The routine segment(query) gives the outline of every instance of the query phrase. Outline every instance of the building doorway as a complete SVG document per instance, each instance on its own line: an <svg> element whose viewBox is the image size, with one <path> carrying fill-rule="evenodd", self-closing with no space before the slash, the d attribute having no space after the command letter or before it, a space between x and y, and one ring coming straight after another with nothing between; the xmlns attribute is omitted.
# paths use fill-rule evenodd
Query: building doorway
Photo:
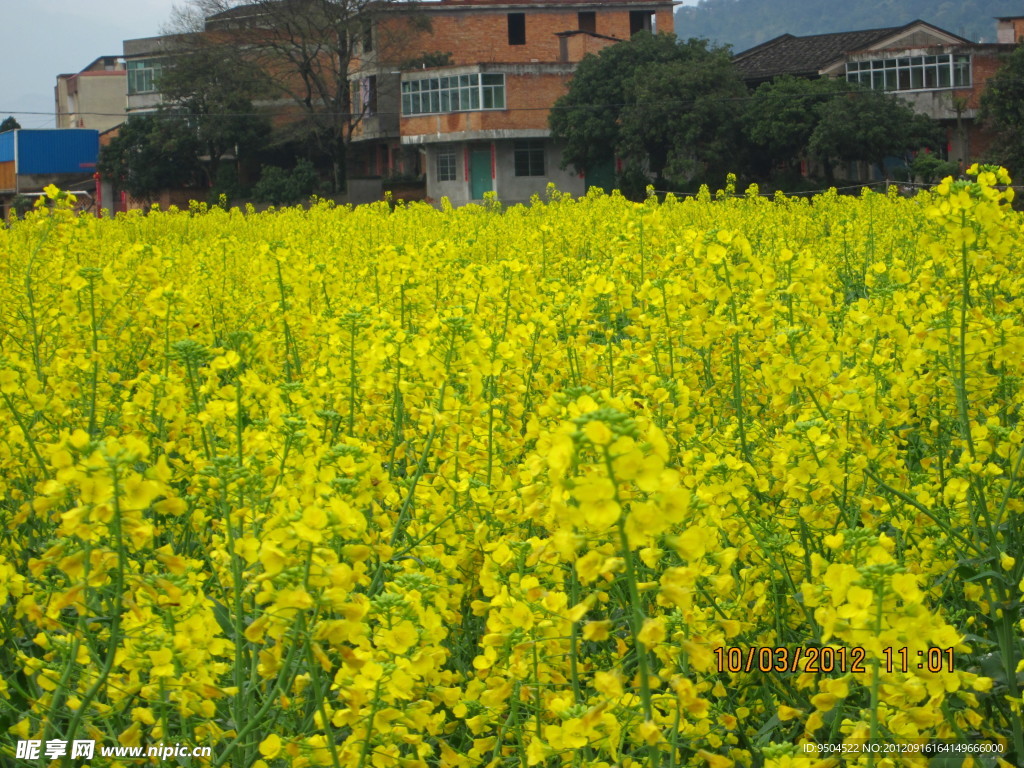
<svg viewBox="0 0 1024 768"><path fill-rule="evenodd" d="M593 167L587 169L585 176L585 188L588 190L594 187L597 187L610 194L616 187L616 180L615 165L613 159L610 159L594 164Z"/></svg>
<svg viewBox="0 0 1024 768"><path fill-rule="evenodd" d="M492 163L491 151L488 147L479 149L472 149L470 153L470 183L471 199L478 200L483 199L485 193L493 190Z"/></svg>

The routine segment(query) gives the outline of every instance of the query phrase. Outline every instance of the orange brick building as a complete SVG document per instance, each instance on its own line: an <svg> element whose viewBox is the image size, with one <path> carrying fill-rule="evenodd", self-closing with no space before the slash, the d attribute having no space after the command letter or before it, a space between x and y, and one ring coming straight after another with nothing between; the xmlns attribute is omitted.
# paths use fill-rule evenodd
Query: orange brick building
<svg viewBox="0 0 1024 768"><path fill-rule="evenodd" d="M553 103L565 93L577 63L586 55L628 38L640 30L673 33L673 0L441 0L437 2L384 6L371 27L354 89L358 108L371 107L356 134L356 174L386 175L419 170L425 175L428 197L438 201L443 195L456 204L479 200L492 190L502 202L527 201L534 194L543 194L549 181L565 192L583 194L588 180L561 168L561 148L549 137L548 116Z"/></svg>
<svg viewBox="0 0 1024 768"><path fill-rule="evenodd" d="M427 197L437 200L446 195L455 205L479 199L492 190L504 202L528 201L532 195L544 193L550 181L565 192L580 194L588 187L587 178L560 169L561 149L550 137L548 118L551 107L564 93L580 59L642 31L673 34L673 0L441 0L397 2L369 0L351 32L352 54L347 70L349 103L338 99L338 131L351 141L346 173L350 201L361 202L380 199L384 180L425 177ZM176 35L125 41L128 113L152 111L163 101L158 88L159 75L181 40ZM268 6L251 1L205 18L205 31L221 39L236 39L258 50L262 34L281 44L282 36L268 32ZM278 100L268 106L278 127L302 115L301 111ZM297 75L278 76L300 95L306 88ZM331 94L339 92L329 62L322 70L331 73L322 83ZM309 26L311 34L324 34L324 30ZM609 182L608 174L590 181ZM309 66L320 69L314 58Z"/></svg>

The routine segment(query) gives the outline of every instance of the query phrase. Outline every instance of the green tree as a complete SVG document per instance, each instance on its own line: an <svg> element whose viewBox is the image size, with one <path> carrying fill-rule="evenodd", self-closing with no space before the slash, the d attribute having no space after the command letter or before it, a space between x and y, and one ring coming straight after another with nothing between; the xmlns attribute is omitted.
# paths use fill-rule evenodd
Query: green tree
<svg viewBox="0 0 1024 768"><path fill-rule="evenodd" d="M253 101L270 94L270 81L262 71L244 58L237 46L213 43L200 36L183 36L176 45L177 51L167 62L158 79L157 86L163 98L162 112L183 116L195 134L208 183L212 185L218 180L221 160L229 154L238 155L257 151L270 133L269 119L255 111Z"/></svg>
<svg viewBox="0 0 1024 768"><path fill-rule="evenodd" d="M20 129L21 126L14 116L9 116L0 123L0 133L8 131Z"/></svg>
<svg viewBox="0 0 1024 768"><path fill-rule="evenodd" d="M937 147L942 139L939 125L926 116L917 113L895 96L846 83L846 91L817 106L818 122L808 142L808 149L824 162L827 181L833 181L831 160L852 161L865 161L883 167L885 158L925 147Z"/></svg>
<svg viewBox="0 0 1024 768"><path fill-rule="evenodd" d="M669 176L675 182L700 170L703 164L722 161L733 148L738 100L745 91L730 63L727 49L711 48L704 40L677 41L674 37L640 32L627 42L619 43L581 61L565 95L556 102L549 118L553 136L564 143L563 167L572 166L579 172L598 167L619 155L631 167L644 166L660 180Z"/></svg>
<svg viewBox="0 0 1024 768"><path fill-rule="evenodd" d="M997 133L992 148L992 159L1007 167L1016 178L1024 174L1024 46L1018 46L1007 56L1003 65L989 81L981 99L981 118Z"/></svg>
<svg viewBox="0 0 1024 768"><path fill-rule="evenodd" d="M846 81L828 78L811 79L782 77L758 87L746 105L744 112L745 133L760 160L760 173L765 176L780 165L788 166L807 154L811 138L820 121L820 110L823 105L848 88Z"/></svg>
<svg viewBox="0 0 1024 768"><path fill-rule="evenodd" d="M788 165L802 157L815 156L823 166L828 182L833 180L832 164L834 160L882 163L886 157L925 147L936 147L941 138L937 125L927 117L916 113L896 97L877 91L871 91L838 79L803 79L784 77L760 86L748 102L745 115L746 136L760 151L762 173L767 173L781 165Z"/></svg>
<svg viewBox="0 0 1024 768"><path fill-rule="evenodd" d="M914 159L909 166L910 173L927 184L935 183L948 176L956 176L959 170L957 163L939 158L933 153L920 152Z"/></svg>
<svg viewBox="0 0 1024 768"><path fill-rule="evenodd" d="M253 196L256 200L276 205L285 205L308 200L318 184L318 178L314 168L308 160L300 159L291 171L275 166L264 166L260 179L253 189Z"/></svg>
<svg viewBox="0 0 1024 768"><path fill-rule="evenodd" d="M360 125L376 112L377 92L385 90L384 80L397 89L392 57L399 61L408 58L409 50L401 44L427 25L424 16L416 14L416 3L401 4L410 22L409 28L377 22L401 3L397 0L189 0L185 9L178 12L176 28L195 32L205 30L235 44L243 57L271 77L274 98L288 101L295 109L296 120L280 130L280 139L299 142L326 159L331 164L334 189L343 189L351 143ZM361 80L366 80L367 99L357 99Z"/></svg>
<svg viewBox="0 0 1024 768"><path fill-rule="evenodd" d="M134 198L149 201L162 189L193 185L202 175L202 168L198 160L201 148L195 133L185 119L171 115L142 115L129 118L121 127L118 136L100 151L98 170L101 175L112 180L117 189L126 191Z"/></svg>
<svg viewBox="0 0 1024 768"><path fill-rule="evenodd" d="M681 183L714 169L724 178L726 172L738 170L743 163L741 155L741 106L746 90L731 64L727 49L707 49L705 41L693 41L677 45L677 59L664 63L650 63L639 66L633 74L631 89L635 100L623 108L620 118L621 134L619 146L624 156L634 163L645 161L657 184Z"/></svg>

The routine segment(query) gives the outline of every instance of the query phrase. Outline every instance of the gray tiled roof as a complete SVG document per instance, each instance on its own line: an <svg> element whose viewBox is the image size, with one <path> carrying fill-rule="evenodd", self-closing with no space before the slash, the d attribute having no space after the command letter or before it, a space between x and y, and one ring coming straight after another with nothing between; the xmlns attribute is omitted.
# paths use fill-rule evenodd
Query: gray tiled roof
<svg viewBox="0 0 1024 768"><path fill-rule="evenodd" d="M780 75L815 76L827 65L843 57L849 52L863 49L905 28L901 26L868 30L824 34L799 37L785 34L754 47L735 56L733 61L743 78L749 80L768 79Z"/></svg>

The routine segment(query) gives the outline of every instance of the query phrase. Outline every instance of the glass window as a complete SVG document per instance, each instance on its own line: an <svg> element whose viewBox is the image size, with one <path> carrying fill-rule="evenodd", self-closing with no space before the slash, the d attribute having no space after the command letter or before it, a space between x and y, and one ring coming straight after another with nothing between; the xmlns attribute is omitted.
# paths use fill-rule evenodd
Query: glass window
<svg viewBox="0 0 1024 768"><path fill-rule="evenodd" d="M360 81L360 99L359 104L361 112L366 115L374 115L377 111L377 89L376 76L371 76L364 78Z"/></svg>
<svg viewBox="0 0 1024 768"><path fill-rule="evenodd" d="M514 171L516 176L545 176L545 155L543 139L532 139L530 140L522 140L514 142Z"/></svg>
<svg viewBox="0 0 1024 768"><path fill-rule="evenodd" d="M410 115L505 108L505 75L493 74L476 74L403 81L402 86L402 115Z"/></svg>
<svg viewBox="0 0 1024 768"><path fill-rule="evenodd" d="M970 55L943 55L919 56L856 62L849 62L846 69L848 82L860 82L876 89L890 91L901 91L958 87L969 87L971 83Z"/></svg>
<svg viewBox="0 0 1024 768"><path fill-rule="evenodd" d="M456 158L456 154L454 150L449 149L439 150L437 157L437 177L438 181L454 181L457 179Z"/></svg>
<svg viewBox="0 0 1024 768"><path fill-rule="evenodd" d="M128 94L135 94L157 92L156 82L162 70L162 62L158 59L141 59L127 62Z"/></svg>
<svg viewBox="0 0 1024 768"><path fill-rule="evenodd" d="M970 62L970 57L965 55L959 55L955 57L953 68L953 85L959 87L968 87L971 85Z"/></svg>

